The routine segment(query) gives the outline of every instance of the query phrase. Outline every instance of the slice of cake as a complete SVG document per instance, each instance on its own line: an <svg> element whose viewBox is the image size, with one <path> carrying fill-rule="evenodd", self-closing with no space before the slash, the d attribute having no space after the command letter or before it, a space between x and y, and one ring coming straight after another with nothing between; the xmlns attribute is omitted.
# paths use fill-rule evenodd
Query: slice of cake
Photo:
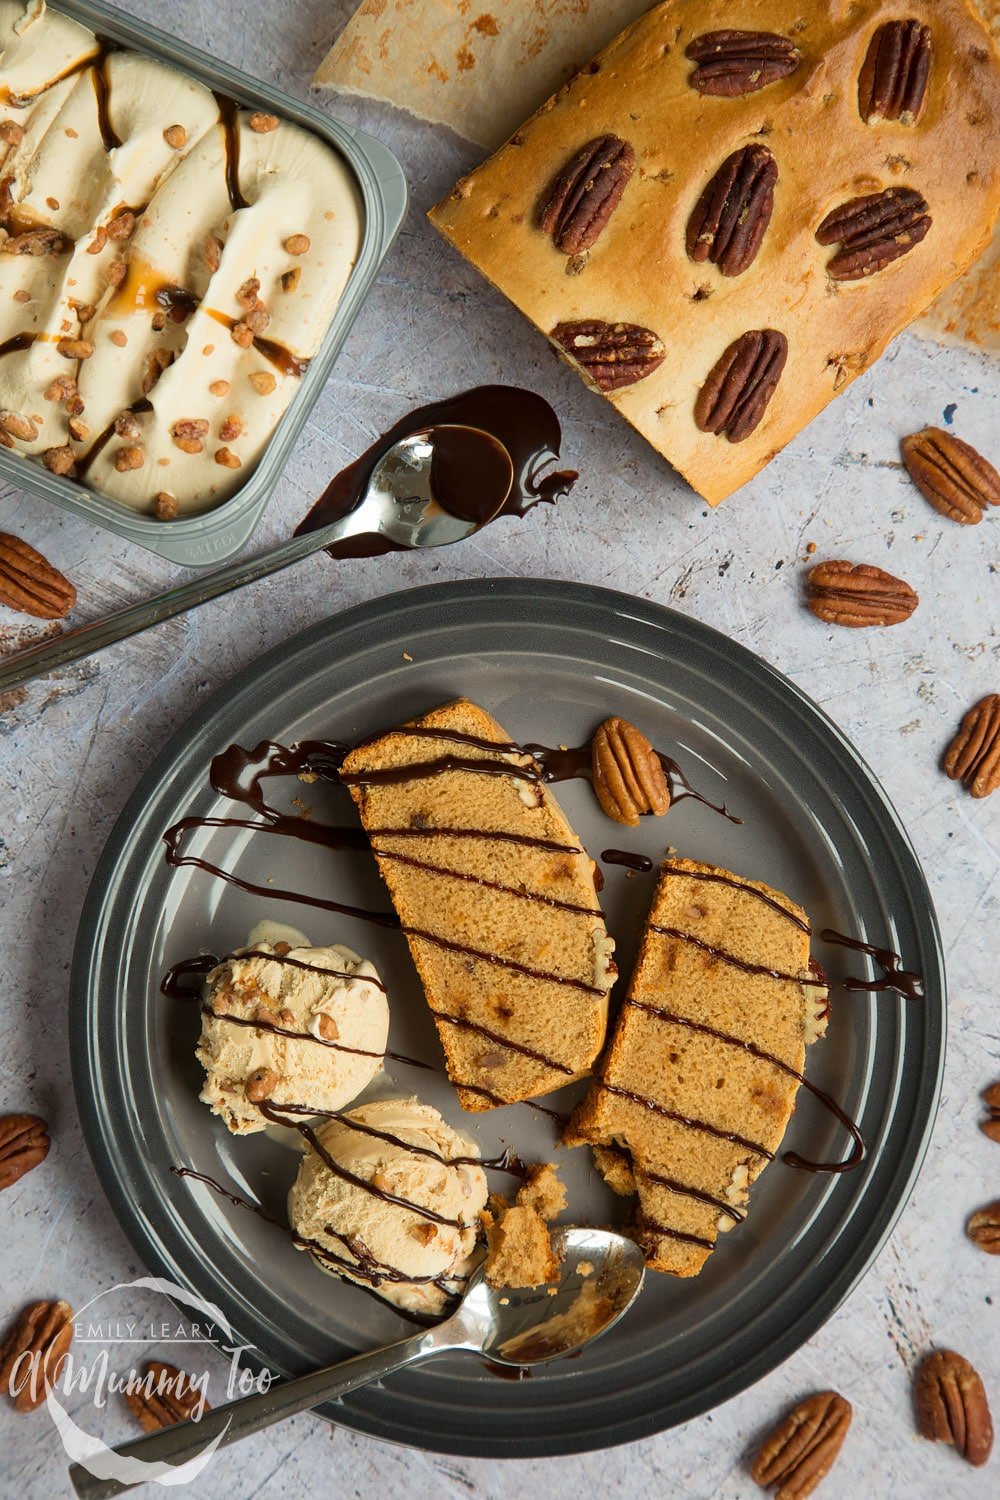
<svg viewBox="0 0 1000 1500"><path fill-rule="evenodd" d="M361 744L346 757L341 775L353 795L404 930L440 1034L449 1074L465 1110L480 1111L543 1094L588 1074L604 1043L608 992L615 978L613 948L596 895L593 864L531 759L484 710L461 699Z"/></svg>
<svg viewBox="0 0 1000 1500"><path fill-rule="evenodd" d="M718 1233L741 1222L750 1184L776 1154L794 1108L807 1045L826 1032L827 992L820 970L810 965L809 924L802 909L778 891L714 867L684 859L663 864L637 962L603 1069L566 1129L568 1144L594 1144L599 1167L616 1191L638 1193L639 1235L651 1268L681 1276L697 1275L715 1245Z"/></svg>

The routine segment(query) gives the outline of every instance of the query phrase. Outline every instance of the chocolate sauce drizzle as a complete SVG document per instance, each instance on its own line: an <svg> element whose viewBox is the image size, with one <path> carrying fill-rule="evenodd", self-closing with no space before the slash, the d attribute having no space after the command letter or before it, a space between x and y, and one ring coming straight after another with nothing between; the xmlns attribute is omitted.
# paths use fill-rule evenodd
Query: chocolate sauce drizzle
<svg viewBox="0 0 1000 1500"><path fill-rule="evenodd" d="M236 100L219 92L213 91L219 110L219 122L222 127L224 139L226 187L233 212L248 207L248 203L241 191L239 179L239 166L240 152L238 104Z"/></svg>
<svg viewBox="0 0 1000 1500"><path fill-rule="evenodd" d="M95 438L87 452L77 458L77 470L80 475L84 475L115 434L117 423L123 415L138 415L152 410L152 404L147 398L142 397L127 407Z"/></svg>
<svg viewBox="0 0 1000 1500"><path fill-rule="evenodd" d="M381 436L367 451L335 477L296 530L299 535L345 517L360 504L376 465L390 448L402 439L435 426L468 426L484 430L505 447L513 464L514 481L498 515L522 515L536 503L552 503L566 496L579 475L574 471L553 471L551 466L558 461L561 432L557 416L544 398L526 390L505 386L484 386L412 411ZM372 533L343 539L326 550L334 558L356 558L382 555L406 548L382 536ZM470 491L480 486L482 463L467 476Z"/></svg>
<svg viewBox="0 0 1000 1500"><path fill-rule="evenodd" d="M435 1020L456 1028L471 1031L482 1036L502 1048L522 1055L544 1066L550 1067L570 1077L574 1076L573 1069L524 1044L516 1042L511 1039L467 1018L438 1011L434 1011Z"/></svg>
<svg viewBox="0 0 1000 1500"><path fill-rule="evenodd" d="M882 976L870 981L849 977L843 981L844 988L851 992L865 992L894 991L910 1001L923 999L925 994L922 976L916 972L904 970L900 966L902 962L901 955L889 948L879 947L827 928L822 930L820 937L825 942L845 947L857 952L870 955L883 970Z"/></svg>
<svg viewBox="0 0 1000 1500"><path fill-rule="evenodd" d="M0 344L0 356L25 350L31 347L40 337L39 333L27 332L15 335Z"/></svg>
<svg viewBox="0 0 1000 1500"><path fill-rule="evenodd" d="M186 1167L171 1166L170 1171L175 1176L199 1181L238 1207L245 1208L289 1236L294 1244L336 1269L367 1280L373 1290L385 1282L410 1285L435 1285L452 1301L457 1295L457 1289L468 1279L463 1275L408 1275L395 1266L377 1260L363 1242L354 1236L349 1240L327 1225L325 1231L356 1257L350 1260L317 1241L303 1235L269 1215L260 1205L233 1193L208 1175ZM400 1308L394 1308L400 1315L420 1324L430 1321Z"/></svg>
<svg viewBox="0 0 1000 1500"><path fill-rule="evenodd" d="M320 1110L302 1105L281 1105L270 1099L266 1104L275 1113L291 1115L310 1115L336 1121L346 1128L396 1146L412 1154L423 1156L447 1166L470 1165L503 1172L526 1179L530 1169L509 1147L497 1158L485 1159L477 1155L462 1155L448 1158L433 1148L418 1145L388 1131L377 1128L343 1111Z"/></svg>
<svg viewBox="0 0 1000 1500"><path fill-rule="evenodd" d="M722 872L714 872L690 870L666 863L661 868L660 873L725 885L744 892L762 902L785 917L805 933L811 934L811 928L808 923L786 907L749 883Z"/></svg>
<svg viewBox="0 0 1000 1500"><path fill-rule="evenodd" d="M602 852L600 857L603 862L611 865L622 866L639 873L650 873L655 867L654 861L647 856L629 851L614 849L607 849Z"/></svg>
<svg viewBox="0 0 1000 1500"><path fill-rule="evenodd" d="M709 1251L714 1250L715 1246L713 1242L695 1234L666 1226L655 1220L644 1211L641 1212L641 1229L646 1231L653 1235L670 1238L685 1243L689 1243Z"/></svg>
<svg viewBox="0 0 1000 1500"><path fill-rule="evenodd" d="M122 50L120 45L101 37L99 51L93 62L93 70L92 75L97 104L98 124L105 151L109 152L122 146L122 141L111 123L110 114L110 81L108 69L108 60L111 53Z"/></svg>
<svg viewBox="0 0 1000 1500"><path fill-rule="evenodd" d="M311 1032L286 1027L262 1018L241 1017L228 1012L219 1012L202 998L200 987L193 988L183 983L186 979L205 976L221 964L236 959L254 957L256 950L250 950L241 954L233 953L223 958L209 954L181 960L169 968L160 984L160 992L169 999L201 1000L202 1014L219 1021L311 1043L349 1054L377 1059L388 1058L410 1066L431 1071L433 1066L415 1058L389 1050L377 1052L351 1046L339 1041L320 1037ZM378 979L316 965L284 955L258 953L260 957L281 965L369 984L385 992L385 985ZM315 1110L303 1108L303 1113L321 1113Z"/></svg>
<svg viewBox="0 0 1000 1500"><path fill-rule="evenodd" d="M724 1200L648 1168L634 1168L636 1174L651 1182L662 1186L679 1195L690 1197L708 1206L712 1207L731 1218L737 1223L745 1222L745 1214L741 1212L733 1205Z"/></svg>
<svg viewBox="0 0 1000 1500"><path fill-rule="evenodd" d="M831 1096L809 1080L804 1074L773 1054L750 1042L693 1019L679 1015L659 1006L629 998L625 1000L624 1005L641 1011L667 1023L711 1037L728 1045L742 1049L758 1060L766 1062L795 1079L827 1108L851 1135L854 1144L851 1154L846 1160L836 1163L818 1163L807 1160L794 1152L785 1152L782 1157L788 1165L813 1172L839 1173L854 1169L865 1160L867 1153L865 1141L857 1125ZM755 1153L773 1159L773 1154L767 1152L760 1145L752 1145ZM699 1123L697 1128L705 1128Z"/></svg>
<svg viewBox="0 0 1000 1500"><path fill-rule="evenodd" d="M648 930L658 934L693 946L717 960L751 975L766 976L774 980L827 989L829 983L825 975L788 973L744 960L728 951L711 945L692 934L671 927L650 923Z"/></svg>
<svg viewBox="0 0 1000 1500"><path fill-rule="evenodd" d="M308 1109L295 1106L274 1106L267 1101L261 1101L258 1106L262 1114L273 1123L292 1127L299 1133L331 1173L350 1185L381 1201L414 1213L431 1223L460 1230L474 1229L477 1225L443 1215L428 1206L395 1194L352 1172L337 1161L326 1149L312 1126L300 1120L290 1118L291 1114L310 1113Z"/></svg>

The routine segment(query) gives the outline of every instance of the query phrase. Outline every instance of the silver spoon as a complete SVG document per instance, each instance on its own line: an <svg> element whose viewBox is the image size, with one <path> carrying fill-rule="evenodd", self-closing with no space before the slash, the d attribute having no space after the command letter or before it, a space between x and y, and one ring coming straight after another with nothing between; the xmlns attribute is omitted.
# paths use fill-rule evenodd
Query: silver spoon
<svg viewBox="0 0 1000 1500"><path fill-rule="evenodd" d="M644 1284L644 1256L634 1241L611 1231L570 1226L554 1230L553 1243L562 1260L560 1279L553 1296L548 1288L496 1291L486 1283L483 1263L473 1274L458 1309L442 1323L373 1353L363 1354L205 1413L198 1421L189 1420L135 1440L90 1460L112 1477L98 1477L80 1464L70 1466L70 1479L81 1500L106 1500L156 1476L148 1469L129 1473L122 1460L131 1459L169 1467L196 1457L220 1433L222 1448L284 1419L325 1402L337 1400L357 1388L438 1353L459 1349L485 1354L495 1363L519 1368L546 1363L574 1352L612 1327L630 1307Z"/></svg>
<svg viewBox="0 0 1000 1500"><path fill-rule="evenodd" d="M382 456L372 473L362 501L350 514L331 524L199 576L146 601L70 630L56 639L22 650L0 663L0 693L17 687L52 669L87 656L208 601L285 568L347 537L375 533L407 548L437 547L465 539L494 517L505 503L514 479L509 453L495 437L479 429L446 423L401 439ZM495 494L474 496L478 512L473 519L447 511L431 491L432 434L474 433L492 448L497 477ZM504 462L508 479L504 488Z"/></svg>

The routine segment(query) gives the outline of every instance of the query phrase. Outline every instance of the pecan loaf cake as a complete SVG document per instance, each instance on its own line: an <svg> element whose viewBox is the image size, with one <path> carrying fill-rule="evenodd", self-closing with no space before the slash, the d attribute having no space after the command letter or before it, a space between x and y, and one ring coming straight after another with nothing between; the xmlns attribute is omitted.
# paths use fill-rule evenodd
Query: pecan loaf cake
<svg viewBox="0 0 1000 1500"><path fill-rule="evenodd" d="M567 1144L593 1144L599 1166L615 1191L638 1194L638 1234L651 1268L680 1276L698 1275L720 1233L742 1220L749 1186L776 1153L795 1105L807 1045L825 1033L827 1010L825 978L810 962L808 921L802 909L776 890L709 865L678 858L662 866L637 963L602 1070L566 1128Z"/></svg>
<svg viewBox="0 0 1000 1500"><path fill-rule="evenodd" d="M539 327L593 388L601 392L714 505L751 478L985 248L1000 211L1000 62L988 32L964 0L809 0L797 7L780 0L668 0L627 30L430 213L435 226Z"/></svg>
<svg viewBox="0 0 1000 1500"><path fill-rule="evenodd" d="M481 1111L549 1092L589 1073L605 1039L608 993L616 975L613 948L595 892L594 867L530 756L513 743L493 717L471 702L459 699L361 744L345 758L340 778L350 788L406 936L439 1032L450 1077L466 1110Z"/></svg>

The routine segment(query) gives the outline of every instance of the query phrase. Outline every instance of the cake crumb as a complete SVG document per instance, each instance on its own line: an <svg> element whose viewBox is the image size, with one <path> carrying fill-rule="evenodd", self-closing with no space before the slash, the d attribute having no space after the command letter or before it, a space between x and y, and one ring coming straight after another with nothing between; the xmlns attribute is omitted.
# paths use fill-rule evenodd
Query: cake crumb
<svg viewBox="0 0 1000 1500"><path fill-rule="evenodd" d="M565 1189L552 1164L540 1164L532 1169L512 1205L500 1195L492 1195L483 1217L488 1247L487 1280L492 1287L537 1287L558 1278L559 1258L553 1249L548 1222L567 1205Z"/></svg>

